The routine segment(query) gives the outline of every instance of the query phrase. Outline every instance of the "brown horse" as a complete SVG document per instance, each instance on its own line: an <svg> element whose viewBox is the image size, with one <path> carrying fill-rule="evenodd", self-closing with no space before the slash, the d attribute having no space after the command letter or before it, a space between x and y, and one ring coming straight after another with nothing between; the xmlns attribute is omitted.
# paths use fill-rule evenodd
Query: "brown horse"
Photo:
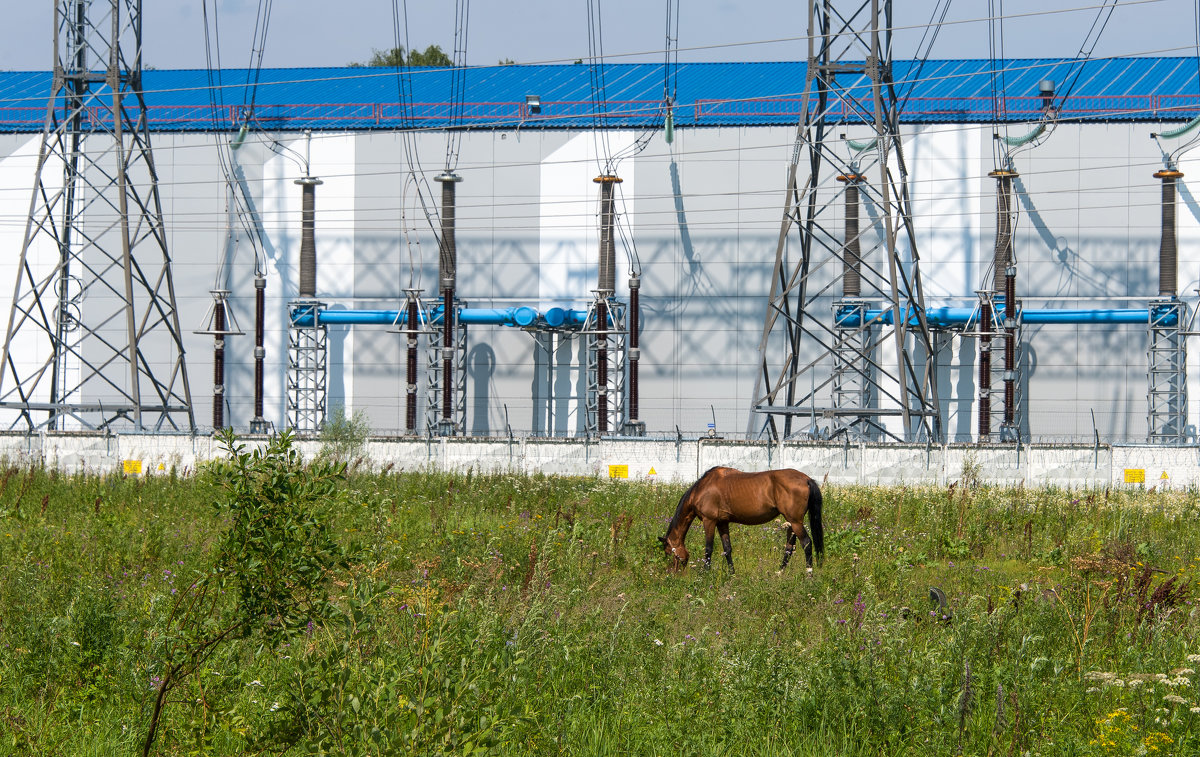
<svg viewBox="0 0 1200 757"><path fill-rule="evenodd" d="M781 571L787 566L798 536L804 548L808 571L812 570L814 544L819 559L823 557L823 528L821 520L822 495L816 482L806 474L792 469L748 473L725 467L714 467L705 473L681 498L664 537L659 537L667 557L672 559L671 570L678 570L688 562L689 554L685 545L685 538L693 520L700 516L706 533L705 567L710 567L715 531L720 533L725 557L732 571L733 565L729 529L730 522L752 525L767 523L780 514L790 523ZM811 540L803 525L803 518L807 511L812 532Z"/></svg>

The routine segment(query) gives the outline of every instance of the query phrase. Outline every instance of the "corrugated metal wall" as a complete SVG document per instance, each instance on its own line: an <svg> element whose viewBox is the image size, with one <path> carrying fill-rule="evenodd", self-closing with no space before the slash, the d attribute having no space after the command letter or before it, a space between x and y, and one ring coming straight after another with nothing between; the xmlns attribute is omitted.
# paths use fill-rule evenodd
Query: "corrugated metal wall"
<svg viewBox="0 0 1200 757"><path fill-rule="evenodd" d="M624 200L617 205L632 232L643 273L642 414L650 433L703 433L712 421L723 435L745 431L794 129L782 126L680 129L672 146L656 134L642 153L619 164ZM1044 144L1019 155L1018 288L1030 307L1137 307L1156 294L1160 184L1150 176L1161 164L1147 124L1062 125ZM567 285L584 304L595 284L598 151L604 151L590 131L468 131L462 138L458 193L459 296L475 308L558 301ZM396 133L313 134L311 172L326 181L317 191L318 297L332 308L396 308L409 285L434 294L438 249L409 175L411 154L429 178L444 167L445 136L437 131L414 136L415 154ZM1095 424L1103 440L1139 440L1146 435L1146 333L1143 327L1029 326L1025 346L1025 426L1032 439L1090 439ZM995 191L990 127L908 126L906 146L928 304L971 305L991 256ZM242 239L227 282L214 281L225 228L225 191L210 134L159 134L154 139L197 420L210 418L211 337L196 335L216 284L226 285L242 329L252 331L253 271L249 245ZM285 302L296 294L299 235L299 169L293 158L269 150L261 134L238 151L268 236L267 418L281 424L284 418ZM473 327L468 341L468 430L476 435L534 431L534 342L528 334L513 329ZM401 337L380 327L330 327L330 402L365 412L377 433L398 432L403 425L404 384ZM0 135L0 241L10 262L20 251L38 136ZM968 440L974 432L975 344L946 335L939 383L950 441ZM1180 196L1180 293L1192 304L1196 298L1200 205L1187 187L1200 162L1184 162ZM252 335L229 338L228 419L243 429L252 415ZM832 183L821 191L838 228L842 211ZM1195 420L1200 393L1192 359L1190 419ZM578 387L579 353L559 379ZM578 427L565 407L554 428L569 434ZM618 287L624 289L629 260L618 246ZM0 291L11 292L13 262L3 265ZM303 154L301 136L277 135L284 145ZM635 135L614 132L613 146Z"/></svg>

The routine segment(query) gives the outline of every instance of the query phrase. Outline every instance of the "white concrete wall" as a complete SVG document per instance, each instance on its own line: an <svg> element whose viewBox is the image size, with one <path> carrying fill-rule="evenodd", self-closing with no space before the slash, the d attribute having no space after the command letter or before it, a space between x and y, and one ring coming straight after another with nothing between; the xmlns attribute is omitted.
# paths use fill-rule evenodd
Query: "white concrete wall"
<svg viewBox="0 0 1200 757"><path fill-rule="evenodd" d="M751 471L795 467L824 483L880 485L923 484L948 485L977 469L980 480L991 484L1079 488L1116 487L1200 488L1200 447L1030 445L1019 447L803 444L728 441L705 438L681 440L569 440L540 438L478 439L460 438L374 439L367 442L360 464L374 471L429 471L563 475L683 483L693 481L708 468L723 465ZM185 475L225 453L213 437L178 435L113 435L74 433L32 435L0 434L0 458L9 464L44 465L69 473L161 475L173 471ZM298 443L302 454L310 459L321 453L320 441L304 440ZM262 437L243 440L248 445L263 444Z"/></svg>

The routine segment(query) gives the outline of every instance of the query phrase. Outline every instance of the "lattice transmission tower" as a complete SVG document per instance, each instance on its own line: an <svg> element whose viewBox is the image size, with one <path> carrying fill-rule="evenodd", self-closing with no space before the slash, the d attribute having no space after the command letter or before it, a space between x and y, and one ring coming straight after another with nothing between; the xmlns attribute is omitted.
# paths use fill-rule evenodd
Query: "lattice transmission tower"
<svg viewBox="0 0 1200 757"><path fill-rule="evenodd" d="M926 319L916 236L913 229L898 119L900 98L892 77L891 0L808 0L808 65L765 318L759 349L759 366L747 432L785 438L799 434L862 440L940 440L942 432L936 386L934 341ZM863 139L846 139L846 133L856 131ZM859 202L866 222L860 226Z"/></svg>
<svg viewBox="0 0 1200 757"><path fill-rule="evenodd" d="M5 421L14 427L154 430L195 428L154 160L151 151L141 76L141 0L60 0L55 4L53 81L37 164L35 183L3 349L0 398Z"/></svg>

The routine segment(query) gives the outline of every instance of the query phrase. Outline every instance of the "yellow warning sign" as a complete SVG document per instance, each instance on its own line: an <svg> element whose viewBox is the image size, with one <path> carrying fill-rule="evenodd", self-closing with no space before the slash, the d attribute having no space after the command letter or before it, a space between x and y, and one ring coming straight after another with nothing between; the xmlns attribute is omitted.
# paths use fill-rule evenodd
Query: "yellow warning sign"
<svg viewBox="0 0 1200 757"><path fill-rule="evenodd" d="M1160 476L1160 480L1169 480L1169 478L1168 473L1164 470Z"/></svg>
<svg viewBox="0 0 1200 757"><path fill-rule="evenodd" d="M651 467L648 472L648 475L657 475L657 473L654 467Z"/></svg>
<svg viewBox="0 0 1200 757"><path fill-rule="evenodd" d="M140 475L142 472L142 460L123 460L123 472L128 475Z"/></svg>
<svg viewBox="0 0 1200 757"><path fill-rule="evenodd" d="M1145 483L1145 469L1124 469L1124 483Z"/></svg>
<svg viewBox="0 0 1200 757"><path fill-rule="evenodd" d="M616 479L618 478L627 479L629 474L628 465L609 465L609 475L611 479Z"/></svg>

